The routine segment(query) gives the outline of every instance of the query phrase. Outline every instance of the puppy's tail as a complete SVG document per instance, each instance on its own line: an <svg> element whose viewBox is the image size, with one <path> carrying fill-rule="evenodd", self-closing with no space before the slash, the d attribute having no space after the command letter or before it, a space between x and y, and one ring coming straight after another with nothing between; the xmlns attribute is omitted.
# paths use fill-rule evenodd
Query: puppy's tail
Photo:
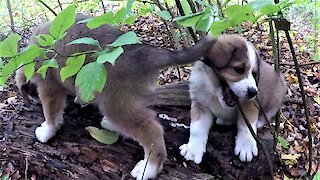
<svg viewBox="0 0 320 180"><path fill-rule="evenodd" d="M216 41L216 39L215 39L210 36L207 36L201 40L196 44L193 46L184 49L180 51L170 51L164 52L162 53L166 55L159 57L150 58L154 60L160 58L160 60L157 60L157 68L161 68L169 66L187 64L192 63L196 61L201 57L206 56L208 52L212 47Z"/></svg>

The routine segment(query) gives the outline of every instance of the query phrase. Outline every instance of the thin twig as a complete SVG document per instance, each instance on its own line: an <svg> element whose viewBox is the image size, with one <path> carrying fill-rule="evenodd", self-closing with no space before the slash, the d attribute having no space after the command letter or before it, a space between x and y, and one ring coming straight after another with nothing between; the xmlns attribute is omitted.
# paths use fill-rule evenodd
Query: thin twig
<svg viewBox="0 0 320 180"><path fill-rule="evenodd" d="M11 0L7 0L6 2L8 11L9 13L11 27L10 27L13 33L16 33L13 19L11 6L10 1Z"/></svg>
<svg viewBox="0 0 320 180"><path fill-rule="evenodd" d="M185 14L182 7L180 0L175 0L176 5L181 16L185 16ZM195 32L191 27L187 27L188 30L190 34L194 41L194 42L198 42L198 39Z"/></svg>
<svg viewBox="0 0 320 180"><path fill-rule="evenodd" d="M303 63L299 64L300 68L302 66L307 66L320 64L320 62L316 61L311 62ZM296 66L294 64L290 63L288 63L280 62L279 65L292 66ZM274 64L274 62L268 61L266 61L267 63Z"/></svg>
<svg viewBox="0 0 320 180"><path fill-rule="evenodd" d="M104 13L106 13L106 10L103 0L100 0L103 10Z"/></svg>
<svg viewBox="0 0 320 180"><path fill-rule="evenodd" d="M307 105L305 93L303 84L300 70L298 61L297 60L294 49L292 41L288 30L285 30L286 37L288 41L289 46L291 51L292 56L295 66L296 72L298 79L300 90L300 92L302 99L305 112L306 122L307 122L308 136L308 142L309 156L309 165L307 175L310 178L312 167L312 139L310 122L309 115L309 110Z"/></svg>
<svg viewBox="0 0 320 180"><path fill-rule="evenodd" d="M61 12L63 10L62 5L60 1L61 0L58 0L58 5L59 5Z"/></svg>
<svg viewBox="0 0 320 180"><path fill-rule="evenodd" d="M148 162L150 158L151 152L152 154L154 144L151 144L151 148L149 153L148 154L147 161L146 159L146 164L145 164L142 176L142 179L145 179L143 178L145 173L145 172Z"/></svg>
<svg viewBox="0 0 320 180"><path fill-rule="evenodd" d="M28 176L28 168L29 164L28 160L29 156L27 153L25 160L25 173L24 171L25 175L25 180L29 179L27 178Z"/></svg>
<svg viewBox="0 0 320 180"><path fill-rule="evenodd" d="M50 7L44 2L41 0L37 0L43 5L51 12L56 16L57 16L57 13Z"/></svg>
<svg viewBox="0 0 320 180"><path fill-rule="evenodd" d="M247 118L245 113L242 108L238 99L236 100L237 106L240 112L244 119L247 126L248 127L251 134L255 140L261 147L265 156L265 157L267 161L269 171L270 179L273 179L273 168L271 160L267 150L266 149L265 145L261 142L260 138L257 136Z"/></svg>

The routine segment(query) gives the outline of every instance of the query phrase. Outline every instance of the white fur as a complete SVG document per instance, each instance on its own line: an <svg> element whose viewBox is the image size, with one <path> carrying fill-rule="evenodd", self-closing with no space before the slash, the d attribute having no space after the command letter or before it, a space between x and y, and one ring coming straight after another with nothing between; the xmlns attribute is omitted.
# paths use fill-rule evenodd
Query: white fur
<svg viewBox="0 0 320 180"><path fill-rule="evenodd" d="M55 135L57 130L59 129L56 126L47 124L46 122L43 122L40 127L37 127L35 131L35 134L37 138L40 142L45 143Z"/></svg>
<svg viewBox="0 0 320 180"><path fill-rule="evenodd" d="M157 174L161 171L162 167L161 166L158 170L157 165L148 162L146 166L146 160L140 160L135 166L131 172L132 177L136 178L138 180L143 180L152 179L156 178Z"/></svg>
<svg viewBox="0 0 320 180"><path fill-rule="evenodd" d="M206 151L206 147L208 136L209 131L212 123L212 117L213 119L211 112L207 111L205 111L198 120L192 121L190 125L190 135L188 144L183 144L185 145L180 146L180 154L187 160L193 161L197 164L201 163L203 155Z"/></svg>
<svg viewBox="0 0 320 180"><path fill-rule="evenodd" d="M253 69L257 66L257 61L255 51L251 45L247 43L246 45L248 50L248 54L249 60L250 68L248 72L248 76L246 78L234 83L229 83L229 85L232 90L239 98L244 99L248 99L247 95L248 91L248 88L253 88L256 90L258 90L256 82L252 74Z"/></svg>
<svg viewBox="0 0 320 180"><path fill-rule="evenodd" d="M197 62L193 67L190 78L190 95L192 100L199 103L204 107L206 107L211 110L199 115L202 117L198 120L191 120L190 129L190 137L188 143L180 146L180 154L186 158L184 159L193 161L197 164L201 162L204 153L206 149L207 140L212 118L211 111L217 118L216 124L221 124L228 125L237 123L238 129L238 133L236 139L236 145L234 150L236 155L239 155L239 159L242 161L251 161L258 153L257 145L248 128L244 123L243 119L236 119L237 115L237 107L230 107L226 105L223 99L222 90L220 86L218 86L217 77L212 70L201 62ZM235 94L242 99L247 100L248 88L250 87L257 90L257 85L252 73L253 69L257 67L257 61L255 51L251 45L247 43L248 54L250 66L248 76L244 79L238 82L228 84ZM257 131L257 119L252 125L255 132Z"/></svg>
<svg viewBox="0 0 320 180"><path fill-rule="evenodd" d="M118 128L110 121L112 120L109 120L107 116L104 116L102 119L102 120L100 124L102 128L103 127L105 129L112 131L117 131L118 133Z"/></svg>
<svg viewBox="0 0 320 180"><path fill-rule="evenodd" d="M239 159L242 161L246 161L248 162L252 160L254 156L256 156L258 155L258 151L257 144L250 131L246 124L245 125L243 121L239 121L239 119L237 125L238 131L236 139L235 148L234 150L235 154L235 155L239 155ZM257 121L254 121L251 125L251 126L256 134L257 131Z"/></svg>

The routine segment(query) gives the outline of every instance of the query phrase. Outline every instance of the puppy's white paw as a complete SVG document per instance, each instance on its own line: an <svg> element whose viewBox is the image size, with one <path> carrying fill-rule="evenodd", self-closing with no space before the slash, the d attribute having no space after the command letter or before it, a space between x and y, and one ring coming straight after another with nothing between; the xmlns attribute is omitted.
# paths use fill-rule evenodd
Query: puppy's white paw
<svg viewBox="0 0 320 180"><path fill-rule="evenodd" d="M117 131L117 129L115 125L105 116L104 116L100 124L102 128L103 127L105 129L112 131Z"/></svg>
<svg viewBox="0 0 320 180"><path fill-rule="evenodd" d="M235 155L239 155L239 159L244 162L250 162L253 158L253 157L258 155L258 151L257 144L255 140L250 133L248 134L243 133L239 133L237 136L235 146L235 150L234 148Z"/></svg>
<svg viewBox="0 0 320 180"><path fill-rule="evenodd" d="M157 177L158 172L160 172L162 167L158 168L156 165L149 163L148 162L147 167L146 165L146 161L144 160L140 160L135 166L131 172L132 177L136 178L138 180L142 180L153 179ZM145 169L145 165L146 167Z"/></svg>
<svg viewBox="0 0 320 180"><path fill-rule="evenodd" d="M51 125L46 124L48 123L43 122L40 127L37 127L35 131L36 138L40 141L40 142L45 143L55 135L57 130L59 129Z"/></svg>
<svg viewBox="0 0 320 180"><path fill-rule="evenodd" d="M203 145L203 143L194 143L190 142L187 144L183 144L183 145L179 147L180 151L180 154L187 160L193 161L194 163L199 164L201 163L203 156L206 150L206 145Z"/></svg>

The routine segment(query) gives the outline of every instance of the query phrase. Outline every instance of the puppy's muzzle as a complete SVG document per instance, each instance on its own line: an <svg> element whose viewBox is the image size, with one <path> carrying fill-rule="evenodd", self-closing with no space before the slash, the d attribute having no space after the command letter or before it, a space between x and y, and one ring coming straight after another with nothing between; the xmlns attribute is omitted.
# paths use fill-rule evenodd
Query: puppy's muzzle
<svg viewBox="0 0 320 180"><path fill-rule="evenodd" d="M252 99L255 98L258 92L256 88L250 87L247 89L247 93L248 99Z"/></svg>

